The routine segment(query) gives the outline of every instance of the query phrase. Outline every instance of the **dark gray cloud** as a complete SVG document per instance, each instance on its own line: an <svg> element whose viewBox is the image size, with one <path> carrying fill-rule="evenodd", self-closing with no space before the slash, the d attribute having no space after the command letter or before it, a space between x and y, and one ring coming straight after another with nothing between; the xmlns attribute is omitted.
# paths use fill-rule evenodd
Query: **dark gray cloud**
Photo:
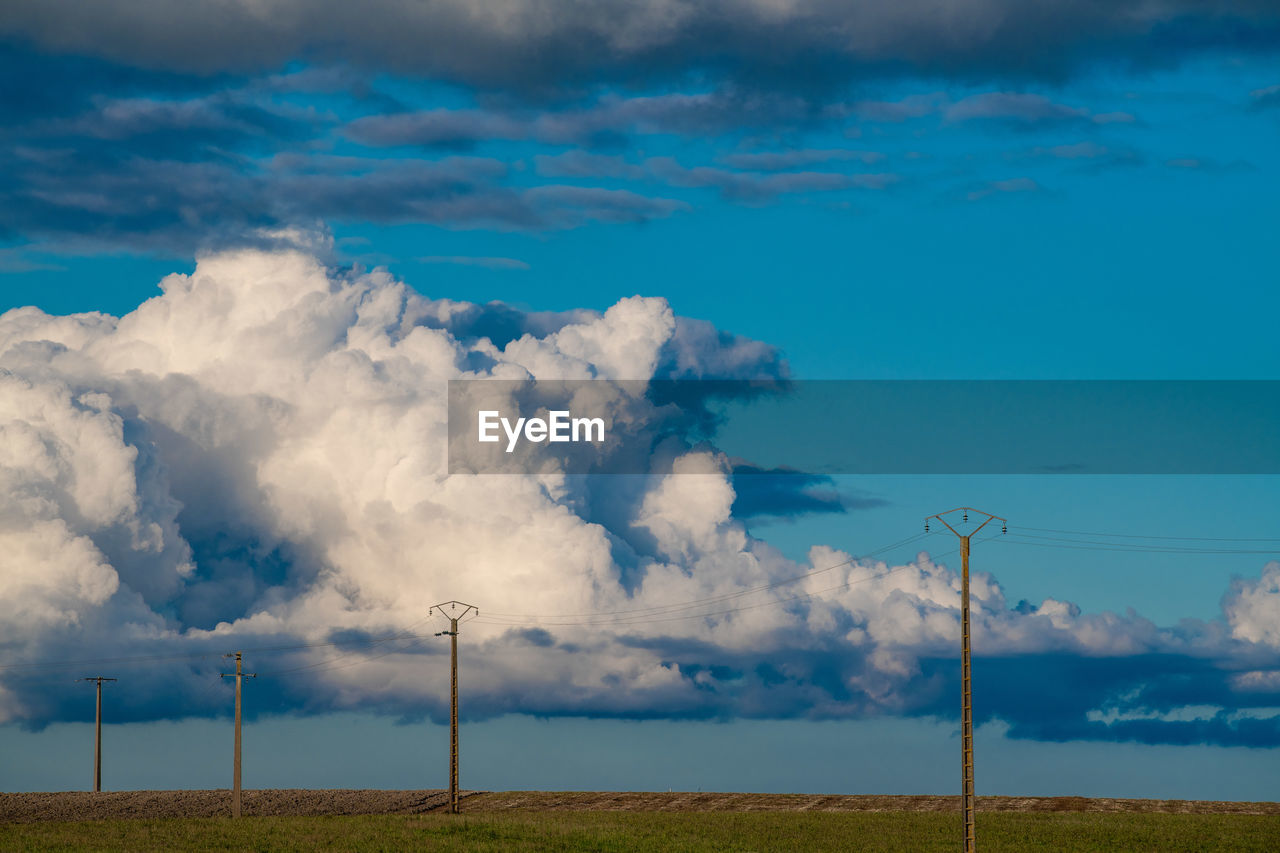
<svg viewBox="0 0 1280 853"><path fill-rule="evenodd" d="M480 142L495 140L518 140L532 138L534 129L527 123L505 115L473 109L461 110L438 109L422 112L362 117L352 122L344 131L347 136L364 144L378 146L435 146L451 148L469 148Z"/></svg>
<svg viewBox="0 0 1280 853"><path fill-rule="evenodd" d="M974 121L991 121L1013 126L1030 127L1124 123L1131 123L1136 120L1128 113L1118 112L1095 114L1083 108L1065 105L1038 94L1018 92L988 92L965 98L948 106L943 112L945 119L952 122Z"/></svg>
<svg viewBox="0 0 1280 853"><path fill-rule="evenodd" d="M898 123L930 117L954 124L973 123L1003 130L1047 130L1098 127L1113 124L1131 124L1137 121L1136 117L1126 111L1094 112L1086 108L1062 103L1039 93L1022 91L989 91L975 94L956 100L941 92L912 95L897 101L856 101L837 111L858 121L874 123Z"/></svg>
<svg viewBox="0 0 1280 853"><path fill-rule="evenodd" d="M92 109L70 119L35 126L32 130L55 138L60 135L85 137L104 142L127 140L133 152L155 147L151 140L158 138L190 139L206 149L216 146L242 146L256 138L264 140L266 149L272 150L293 139L305 138L330 121L312 111L254 103L232 94L218 94L184 100L141 97L123 99L96 98Z"/></svg>
<svg viewBox="0 0 1280 853"><path fill-rule="evenodd" d="M716 189L724 199L741 202L757 203L770 200L782 194L835 191L858 188L865 189L883 189L896 181L898 176L882 173L847 175L842 173L805 171L801 172L764 173L738 171L706 166L686 167L668 156L646 160L646 166L656 178L674 186Z"/></svg>
<svg viewBox="0 0 1280 853"><path fill-rule="evenodd" d="M806 150L733 154L722 158L731 168L708 166L686 167L672 157L654 157L637 164L617 155L606 155L580 150L572 150L558 155L539 155L534 158L537 171L545 176L656 181L677 187L714 189L726 200L754 204L769 201L781 195L854 189L882 189L899 180L896 175L881 173L847 174L834 172L788 171L807 164L851 160L869 164L884 158L876 152L834 150Z"/></svg>
<svg viewBox="0 0 1280 853"><path fill-rule="evenodd" d="M636 180L647 178L647 173L643 167L627 161L623 156L600 154L577 149L554 155L536 155L534 159L535 167L539 174L550 177L601 177Z"/></svg>
<svg viewBox="0 0 1280 853"><path fill-rule="evenodd" d="M175 159L152 159L98 150L96 157L85 157L77 150L52 150L23 147L0 159L0 232L99 248L129 248L183 254L195 249L262 240L261 231L316 221L439 224L447 227L540 230L577 227L588 222L638 222L665 217L688 207L684 202L617 190L553 185L523 189L506 186L507 166L498 160L457 156L431 161L293 155L275 159L265 167L237 160L190 161Z"/></svg>
<svg viewBox="0 0 1280 853"><path fill-rule="evenodd" d="M1008 155L1010 160L1035 159L1051 159L1070 164L1073 169L1088 173L1096 173L1115 168L1140 166L1146 162L1146 156L1137 150L1126 146L1106 145L1090 140L1080 142L1050 146L1037 146L1028 150Z"/></svg>
<svg viewBox="0 0 1280 853"><path fill-rule="evenodd" d="M419 263L465 266L496 270L528 271L531 266L526 262L516 259L504 257L484 256L425 256L416 259Z"/></svg>
<svg viewBox="0 0 1280 853"><path fill-rule="evenodd" d="M504 138L597 147L620 144L635 133L713 134L777 122L788 126L816 120L813 105L798 97L733 89L627 98L610 93L561 111L534 111L489 99L478 108L405 112L378 92L363 73L346 68L322 67L252 78L213 77L205 81L165 72L124 72L104 60L46 57L9 47L0 57L14 73L28 60L36 76L51 79L49 103L5 89L0 154L0 238L93 250L123 248L181 255L236 242L261 242L260 232L327 220L438 224L448 227L535 230L570 228L589 222L638 223L687 209L683 201L601 186L527 186L497 160L439 155ZM538 173L547 177L656 179L649 169L591 150L581 149L535 158ZM732 176L705 176L728 198L758 202L784 193L845 183L847 178ZM324 99L297 100L297 93L337 95L343 115L367 113L340 130L365 146L410 146L435 148L430 158L371 156L368 150L332 155L337 120ZM62 71L85 70L85 80ZM385 107L395 112L367 115Z"/></svg>
<svg viewBox="0 0 1280 853"><path fill-rule="evenodd" d="M199 248L253 239L254 232L328 219L525 230L569 228L589 222L633 223L673 215L688 205L652 189L660 185L708 190L733 203L764 204L788 195L886 187L898 178L884 170L851 175L853 163L873 163L876 152L802 147L804 132L854 122L892 122L924 117L937 124L972 122L997 128L1084 129L1130 116L1094 113L1035 93L994 91L954 102L940 92L887 101L841 100L851 76L889 67L920 71L945 60L914 60L909 48L938 36L894 6L818 4L804 15L786 8L769 15L732 0L710 4L622 5L527 7L519 0L500 18L479 16L459 0L423 4L378 0L358 13L346 6L279 0L258 6L250 25L241 6L108 1L70 13L53 3L10 3L0 15L0 74L18 83L0 88L0 240L150 250L186 255ZM379 89L380 69L400 69L490 87L465 108L415 110ZM534 156L535 173L556 183L532 187L526 177L462 166L462 159L442 157L504 140L573 148ZM728 153L716 163L619 157L622 148L645 134L717 140ZM688 91L628 97L606 83L643 84L668 71L679 73ZM1045 15L1079 23L1112 21L1105 4L1049 4ZM973 35L972 55L954 68L1001 67L1001 37ZM1236 4L1259 43L1270 30L1265 6ZM1036 26L1020 10L1004 11L997 32ZM1148 44L1160 42L1163 25L1131 24ZM1076 158L1098 169L1124 161L1117 155ZM982 197L1017 187L995 181L971 191ZM648 182L649 187L561 186L570 183ZM1170 0L1163 5L1175 21L1194 6ZM968 23L951 29L952 50L969 37ZM525 95L553 90L558 99L531 104ZM774 150L752 150L754 132ZM1265 88L1252 95L1263 106L1274 93Z"/></svg>
<svg viewBox="0 0 1280 853"><path fill-rule="evenodd" d="M0 129L16 124L79 113L89 107L94 97L106 92L122 98L147 93L178 97L201 93L236 83L240 78L229 75L198 75L141 69L126 63L119 63L83 56L49 56L27 45L10 44L0 41L0 115L5 119ZM0 22L5 13L0 10Z"/></svg>
<svg viewBox="0 0 1280 853"><path fill-rule="evenodd" d="M465 148L490 140L524 140L552 144L584 145L599 148L618 147L634 134L667 134L702 137L756 128L801 128L841 116L840 112L796 96L729 88L700 93L677 93L628 97L608 94L588 104L551 111L537 111L518 105L460 109L437 109L369 116L356 119L343 129L344 136L366 145Z"/></svg>
<svg viewBox="0 0 1280 853"><path fill-rule="evenodd" d="M618 223L637 223L668 216L679 211L689 210L689 205L679 200L649 197L625 190L558 185L550 185L532 188L523 193L523 198L558 227L572 227L590 221Z"/></svg>
<svg viewBox="0 0 1280 853"><path fill-rule="evenodd" d="M787 519L809 514L845 513L850 509L869 509L887 505L887 501L865 494L839 491L830 476L789 469L765 469L755 465L736 464L731 471L735 497L732 509L734 517L743 518Z"/></svg>
<svg viewBox="0 0 1280 853"><path fill-rule="evenodd" d="M800 168L816 164L843 161L854 161L869 164L885 160L885 154L873 151L844 149L792 149L794 150L772 151L740 152L724 156L721 161L734 168L740 169L766 171L782 171Z"/></svg>
<svg viewBox="0 0 1280 853"><path fill-rule="evenodd" d="M935 92L909 96L897 101L884 101L864 100L853 103L849 111L855 117L866 121L888 123L899 123L937 113L949 100L943 92Z"/></svg>
<svg viewBox="0 0 1280 853"><path fill-rule="evenodd" d="M1266 704L1280 697L1275 691L1244 695L1232 683L1238 676L1234 666L1189 655L1143 654L1090 658L1050 655L979 660L975 667L974 686L986 696L978 719L1000 719L1010 724L1010 737L1063 742L1080 739L1181 745L1203 743L1230 746L1272 747L1280 744L1280 716L1267 715ZM940 661L926 669L943 676L955 666L953 661ZM1249 713L1256 708L1261 718Z"/></svg>
<svg viewBox="0 0 1280 853"><path fill-rule="evenodd" d="M746 80L779 82L808 87L857 75L903 71L951 74L1063 75L1090 59L1117 59L1144 64L1166 63L1209 47L1275 48L1280 11L1268 0L1048 0L1030 5L1019 0L965 0L942 7L928 0L761 4L742 0L551 3L521 0L482 10L466 0L371 0L362 4L276 0L246 5L199 0L176 4L152 0L109 0L88 4L65 0L11 0L0 15L0 33L27 39L45 50L103 56L141 66L206 73L274 68L291 59L338 60L447 78L478 86L532 90L576 81L625 80L703 70L726 72Z"/></svg>

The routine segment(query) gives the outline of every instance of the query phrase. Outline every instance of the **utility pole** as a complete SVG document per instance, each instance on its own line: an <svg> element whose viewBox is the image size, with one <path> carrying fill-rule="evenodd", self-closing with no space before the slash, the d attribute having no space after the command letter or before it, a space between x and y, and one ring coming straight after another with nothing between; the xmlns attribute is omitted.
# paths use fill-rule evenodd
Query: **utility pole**
<svg viewBox="0 0 1280 853"><path fill-rule="evenodd" d="M479 616L479 608L457 601L451 601L431 607L428 612L429 616L437 611L450 620L450 627L448 631L437 632L435 636L449 636L451 640L451 704L450 729L449 814L459 813L459 788L458 755L459 749L458 726L458 681L457 644L459 619L464 617L472 611Z"/></svg>
<svg viewBox="0 0 1280 853"><path fill-rule="evenodd" d="M86 682L91 681L96 683L95 745L94 756L94 785L93 790L96 794L101 791L101 732L102 710L102 682L116 682L116 678L94 677L77 678L77 682Z"/></svg>
<svg viewBox="0 0 1280 853"><path fill-rule="evenodd" d="M929 532L929 519L937 519L961 540L962 576L961 607L962 614L961 641L962 693L962 771L964 827L963 848L964 853L976 853L975 830L975 807L970 644L970 589L969 558L971 537L993 520L1001 520L1003 533L1007 532L1007 520L969 507L960 507L925 519L925 531ZM967 525L969 512L985 516L985 520L967 534L960 533L943 517L957 512L963 512L963 523Z"/></svg>
<svg viewBox="0 0 1280 853"><path fill-rule="evenodd" d="M235 677L234 736L233 783L233 802L232 815L235 819L241 817L241 730L242 708L242 678L247 677L256 677L256 674L242 673L242 652L237 651L223 656L235 658L236 670L234 674L220 674L221 678Z"/></svg>

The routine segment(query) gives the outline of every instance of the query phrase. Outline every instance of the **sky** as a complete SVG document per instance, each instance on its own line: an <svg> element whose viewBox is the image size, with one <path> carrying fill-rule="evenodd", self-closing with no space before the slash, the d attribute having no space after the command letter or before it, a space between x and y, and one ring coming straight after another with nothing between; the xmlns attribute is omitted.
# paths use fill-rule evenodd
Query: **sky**
<svg viewBox="0 0 1280 853"><path fill-rule="evenodd" d="M247 787L439 787L447 782L448 662L433 604L458 599L481 609L462 629L464 787L946 793L958 790L958 543L923 518L962 505L1008 518L1009 535L974 540L974 678L978 793L1280 799L1280 481L1276 471L1028 473L800 470L811 456L800 428L761 435L752 400L719 422L703 399L669 422L632 400L635 429L669 428L675 448L643 460L643 475L451 475L446 464L448 379L677 380L1280 380L1276 139L1280 124L1280 11L1267 2L1012 2L839 2L435 3L336 3L14 2L0 18L0 735L3 790L82 789L90 778L92 691L76 677L107 675L105 788L218 787L230 784L230 694L220 653L246 649ZM867 412L879 435L935 435L958 415L925 399L915 412ZM1212 416L1273 455L1274 437L1230 406ZM1181 422L1126 441L1158 447L1185 433ZM174 763L174 743L201 745Z"/></svg>

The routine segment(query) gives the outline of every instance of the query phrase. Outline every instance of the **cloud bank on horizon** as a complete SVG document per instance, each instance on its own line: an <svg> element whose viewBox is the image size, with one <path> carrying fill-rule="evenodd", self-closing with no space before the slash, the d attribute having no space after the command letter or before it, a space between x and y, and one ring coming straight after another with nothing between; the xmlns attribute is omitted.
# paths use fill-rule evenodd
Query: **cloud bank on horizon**
<svg viewBox="0 0 1280 853"><path fill-rule="evenodd" d="M447 715L447 648L434 637L368 645L368 638L431 633L427 608L449 598L478 604L483 617L466 624L468 714L594 715L639 718L950 716L957 687L958 578L941 556L900 551L880 563L817 545L798 563L751 534L736 515L733 467L715 448L688 446L643 477L449 476L446 470L446 380L458 378L741 378L786 376L786 366L774 348L673 314L663 298L626 298L604 312L536 313L425 297L384 271L328 268L320 248L280 246L205 254L192 275L170 275L157 295L126 315L51 316L32 306L0 314L0 627L7 663L0 671L0 720L35 726L80 716L79 699L59 677L13 664L160 656L120 665L130 685L116 697L119 719L154 720L215 713L217 651L331 643L259 656L254 712L305 713L360 708L407 717ZM1224 591L1222 619L1160 627L1136 614L1084 613L1068 602L1010 603L989 573L974 578L974 641L982 656L982 718L1006 721L1014 737L1277 746L1280 731L1280 562Z"/></svg>

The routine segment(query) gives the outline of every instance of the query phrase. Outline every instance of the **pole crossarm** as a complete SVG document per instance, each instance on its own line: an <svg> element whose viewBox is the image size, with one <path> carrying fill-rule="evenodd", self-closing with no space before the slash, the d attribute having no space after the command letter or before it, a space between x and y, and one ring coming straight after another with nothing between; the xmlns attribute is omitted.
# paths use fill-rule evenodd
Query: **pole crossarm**
<svg viewBox="0 0 1280 853"><path fill-rule="evenodd" d="M224 657L229 658L235 658L236 662L236 672L232 673L221 673L220 678L257 678L257 673L246 673L242 671L242 652L225 653Z"/></svg>
<svg viewBox="0 0 1280 853"><path fill-rule="evenodd" d="M970 578L969 563L971 538L993 520L1002 521L1002 533L1007 532L1007 519L970 507L964 506L926 517L924 530L929 533L929 520L938 520L960 540L961 562L961 650L962 712L962 772L963 852L976 853L975 820L974 749L972 713L971 641L970 622ZM984 519L967 533L961 533L948 521L947 516L954 518L956 513L962 513L962 523L968 525L970 512Z"/></svg>
<svg viewBox="0 0 1280 853"><path fill-rule="evenodd" d="M925 520L926 532L928 532L928 521L935 519L947 527L952 533L961 538L974 535L994 519L1002 522L1002 532L1007 532L1007 519L986 512L972 507L962 506L938 514L927 516ZM958 512L963 513L963 518L967 522L968 513L974 513L981 516L985 516L985 520L968 534L961 534L947 521L946 516L953 515Z"/></svg>
<svg viewBox="0 0 1280 853"><path fill-rule="evenodd" d="M469 612L473 612L479 616L479 611L477 607L456 600L452 600L431 606L428 611L429 616L437 614L450 619L460 619L465 617Z"/></svg>

